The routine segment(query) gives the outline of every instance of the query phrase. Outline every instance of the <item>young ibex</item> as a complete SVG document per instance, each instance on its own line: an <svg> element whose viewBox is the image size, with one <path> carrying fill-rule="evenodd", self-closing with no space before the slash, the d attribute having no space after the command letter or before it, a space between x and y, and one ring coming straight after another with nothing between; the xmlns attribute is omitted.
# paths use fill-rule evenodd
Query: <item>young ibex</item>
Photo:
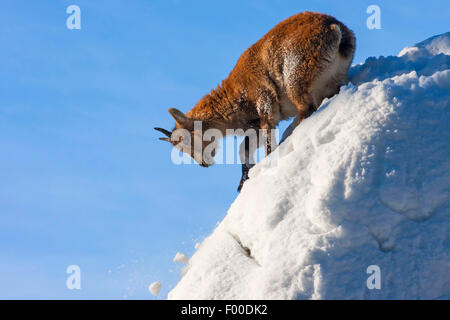
<svg viewBox="0 0 450 320"><path fill-rule="evenodd" d="M187 129L194 137L194 121L202 121L203 130L214 128L226 135L226 129L263 129L263 132L270 132L280 121L296 116L291 127L295 127L305 118L312 114L320 105L324 98L335 95L341 86L347 83L347 75L355 50L355 38L353 32L333 17L321 13L305 12L294 15L278 24L257 42L244 52L228 77L215 89L205 96L189 111L185 114L174 108L168 110L176 122L175 129ZM246 136L241 149L242 173L242 177L238 191L248 177L249 159L258 145L252 148ZM154 128L168 137L162 138L176 146L180 143L172 139L172 132L159 128ZM188 152L202 167L210 164L192 150ZM266 155L270 154L272 146L271 134L265 134ZM214 142L202 141L203 148Z"/></svg>

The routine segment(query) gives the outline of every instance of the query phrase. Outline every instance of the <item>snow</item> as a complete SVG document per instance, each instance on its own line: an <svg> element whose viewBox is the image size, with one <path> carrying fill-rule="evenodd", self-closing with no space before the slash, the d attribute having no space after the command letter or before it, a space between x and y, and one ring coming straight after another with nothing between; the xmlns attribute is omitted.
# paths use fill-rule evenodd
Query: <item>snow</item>
<svg viewBox="0 0 450 320"><path fill-rule="evenodd" d="M408 47L403 49L398 56L378 57L380 58L371 57L366 60L364 64L357 65L352 67L349 73L350 80L353 84L357 85L377 79L382 80L414 71L420 76L422 75L429 76L438 71L442 71L450 69L450 32L446 33L429 39L419 43L412 47Z"/></svg>
<svg viewBox="0 0 450 320"><path fill-rule="evenodd" d="M185 264L188 263L189 258L184 254L179 252L175 255L175 256L173 260L173 262L177 262Z"/></svg>
<svg viewBox="0 0 450 320"><path fill-rule="evenodd" d="M182 279L169 294L169 299L445 299L450 296L450 115L450 89L449 45L450 32L403 50L398 57L369 58L365 64L354 66L350 74L353 83L341 88L340 94L323 102L319 110L301 123L287 139L269 156L252 168L250 177L223 220L209 237L203 241L184 269ZM370 266L379 266L381 289L371 289L367 287Z"/></svg>
<svg viewBox="0 0 450 320"><path fill-rule="evenodd" d="M450 32L430 38L424 41L419 43L412 47L407 47L402 50L399 54L399 56L404 56L408 58L408 59L412 59L416 60L420 57L428 57L439 54L450 55Z"/></svg>
<svg viewBox="0 0 450 320"><path fill-rule="evenodd" d="M150 293L156 296L158 296L161 288L161 283L158 281L154 282L149 286L149 289L148 287Z"/></svg>

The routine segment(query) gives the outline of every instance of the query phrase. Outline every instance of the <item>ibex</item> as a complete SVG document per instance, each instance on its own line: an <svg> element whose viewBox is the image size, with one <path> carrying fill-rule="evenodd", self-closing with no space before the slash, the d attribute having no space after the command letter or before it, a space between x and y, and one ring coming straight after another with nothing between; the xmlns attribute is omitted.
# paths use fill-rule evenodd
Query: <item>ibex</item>
<svg viewBox="0 0 450 320"><path fill-rule="evenodd" d="M301 121L312 114L320 105L324 98L332 96L339 92L340 86L346 84L348 72L355 50L355 38L353 32L332 16L319 13L306 12L295 15L281 22L243 53L227 78L215 89L205 96L186 114L174 108L168 110L176 122L175 129L188 129L191 135L190 143L194 142L194 121L202 121L203 130L214 128L226 135L226 129L263 129L263 132L270 132L280 121L296 116L290 127L295 128ZM241 147L242 176L238 190L240 190L248 175L251 157L261 141L252 147L246 137ZM172 132L161 128L154 128L168 137L159 139L171 142L176 148L180 141L172 136ZM206 167L211 164L195 153L191 147L189 153L199 164ZM266 133L264 141L267 155L272 151L271 135ZM215 141L202 141L204 148Z"/></svg>

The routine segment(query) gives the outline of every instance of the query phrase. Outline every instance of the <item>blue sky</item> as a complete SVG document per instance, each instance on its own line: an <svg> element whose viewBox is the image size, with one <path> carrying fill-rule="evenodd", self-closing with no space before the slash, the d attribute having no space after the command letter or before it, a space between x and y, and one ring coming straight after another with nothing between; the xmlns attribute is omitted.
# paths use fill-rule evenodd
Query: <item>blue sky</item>
<svg viewBox="0 0 450 320"><path fill-rule="evenodd" d="M363 62L367 57L396 54L404 47L449 30L450 6L448 1L145 1L106 1L88 0L66 1L36 1L4 0L0 10L0 150L0 298L119 299L153 299L146 287L158 279L163 285L160 298L164 298L180 277L181 267L171 261L177 250L190 255L194 252L194 244L209 234L237 195L236 188L240 178L240 167L236 165L219 165L206 169L193 165L173 165L170 158L170 145L159 141L153 126L172 128L174 122L166 111L171 106L186 111L230 72L241 53L280 21L295 13L307 10L324 12L333 15L354 30L357 38L357 49L354 63ZM65 269L73 263L81 267L81 290L67 290ZM81 9L81 30L67 30L66 7L76 3ZM366 8L373 3L381 7L381 30L368 30Z"/></svg>

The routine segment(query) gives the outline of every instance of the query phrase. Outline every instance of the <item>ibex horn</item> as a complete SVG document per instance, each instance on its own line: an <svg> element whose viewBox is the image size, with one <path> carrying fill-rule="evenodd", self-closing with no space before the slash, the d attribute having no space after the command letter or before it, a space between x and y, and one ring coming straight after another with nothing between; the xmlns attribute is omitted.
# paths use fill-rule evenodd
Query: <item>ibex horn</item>
<svg viewBox="0 0 450 320"><path fill-rule="evenodd" d="M169 131L165 129L157 127L154 128L154 129L161 132L162 133L166 135L166 136L170 138L172 133Z"/></svg>

